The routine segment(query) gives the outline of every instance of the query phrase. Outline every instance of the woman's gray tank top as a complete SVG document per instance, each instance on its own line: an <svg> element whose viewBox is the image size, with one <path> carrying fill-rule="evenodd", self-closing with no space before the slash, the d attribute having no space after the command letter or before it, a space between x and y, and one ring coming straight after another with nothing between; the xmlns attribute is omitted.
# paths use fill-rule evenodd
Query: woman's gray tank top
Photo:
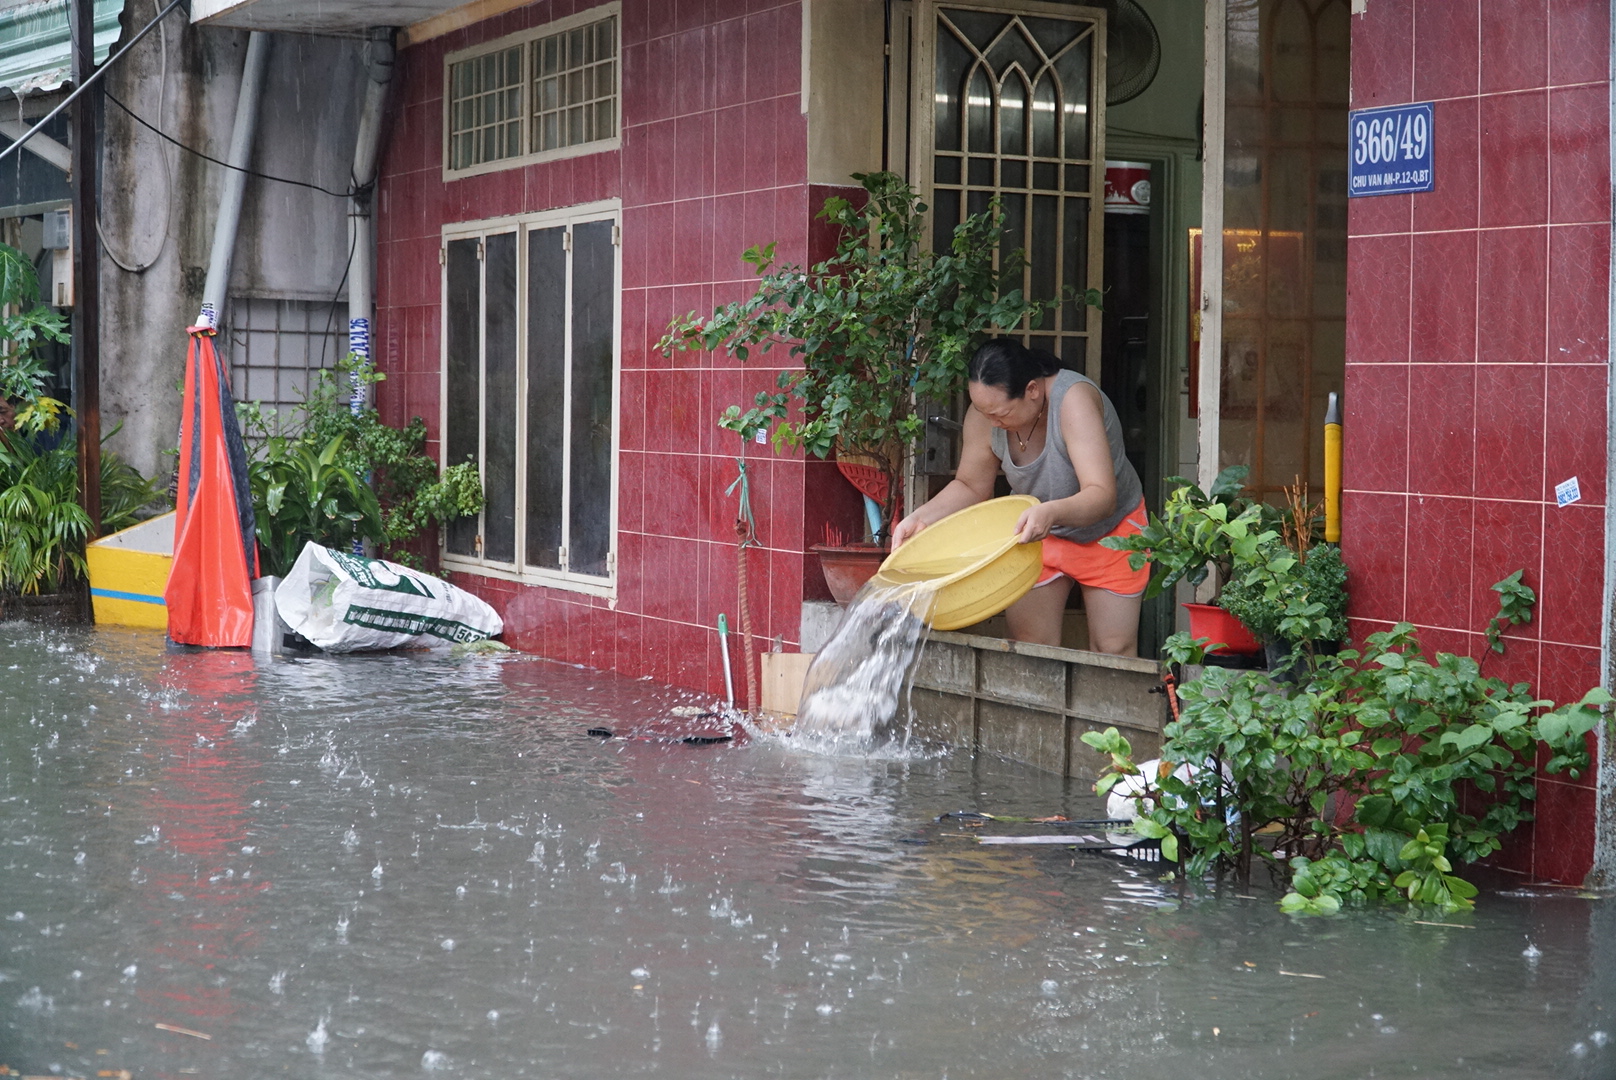
<svg viewBox="0 0 1616 1080"><path fill-rule="evenodd" d="M991 431L991 448L998 457L1013 493L1033 495L1043 502L1070 497L1081 489L1070 458L1058 418L1065 393L1079 383L1098 387L1083 375L1064 369L1056 374L1050 386L1045 445L1039 456L1025 465L1017 465L1011 460L1007 430L995 426ZM1115 473L1117 500L1114 512L1102 521L1081 528L1057 527L1051 531L1054 535L1079 543L1091 543L1112 532L1138 504L1142 496L1142 487L1136 472L1126 456L1121 425L1112 403L1101 391L1105 431Z"/></svg>

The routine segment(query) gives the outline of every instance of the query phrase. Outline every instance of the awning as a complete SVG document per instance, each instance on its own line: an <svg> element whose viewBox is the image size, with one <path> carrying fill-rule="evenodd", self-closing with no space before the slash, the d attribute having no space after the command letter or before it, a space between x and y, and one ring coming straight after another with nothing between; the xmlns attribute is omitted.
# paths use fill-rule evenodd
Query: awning
<svg viewBox="0 0 1616 1080"><path fill-rule="evenodd" d="M37 0L0 10L0 87L22 96L31 92L54 90L71 79L71 49L68 0ZM125 0L94 0L94 56L97 64L104 60L121 34L120 20Z"/></svg>

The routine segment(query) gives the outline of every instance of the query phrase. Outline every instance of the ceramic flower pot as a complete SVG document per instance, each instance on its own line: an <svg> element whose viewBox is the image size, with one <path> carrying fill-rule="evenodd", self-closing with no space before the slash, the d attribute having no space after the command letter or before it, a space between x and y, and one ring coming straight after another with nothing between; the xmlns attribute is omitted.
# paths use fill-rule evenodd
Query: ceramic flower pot
<svg viewBox="0 0 1616 1080"><path fill-rule="evenodd" d="M889 553L887 549L871 544L830 545L820 544L813 547L820 560L825 579L835 601L845 607L862 586L875 574Z"/></svg>

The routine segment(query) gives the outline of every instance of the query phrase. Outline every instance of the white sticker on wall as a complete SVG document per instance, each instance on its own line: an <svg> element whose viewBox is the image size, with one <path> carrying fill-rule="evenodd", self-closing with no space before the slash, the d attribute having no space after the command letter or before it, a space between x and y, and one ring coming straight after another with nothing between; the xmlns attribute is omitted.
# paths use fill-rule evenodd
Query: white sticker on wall
<svg viewBox="0 0 1616 1080"><path fill-rule="evenodd" d="M1557 484L1555 490L1557 505L1563 507L1580 501L1581 495L1578 478L1574 476Z"/></svg>

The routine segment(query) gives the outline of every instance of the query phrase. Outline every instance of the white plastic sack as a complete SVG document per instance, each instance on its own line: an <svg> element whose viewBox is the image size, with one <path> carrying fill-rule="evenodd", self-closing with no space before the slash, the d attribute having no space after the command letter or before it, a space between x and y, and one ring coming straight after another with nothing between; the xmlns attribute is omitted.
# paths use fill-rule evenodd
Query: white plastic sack
<svg viewBox="0 0 1616 1080"><path fill-rule="evenodd" d="M500 634L504 628L500 617L485 601L440 579L391 562L344 553L309 542L275 593L276 608L286 624L313 644L331 653L472 642Z"/></svg>

